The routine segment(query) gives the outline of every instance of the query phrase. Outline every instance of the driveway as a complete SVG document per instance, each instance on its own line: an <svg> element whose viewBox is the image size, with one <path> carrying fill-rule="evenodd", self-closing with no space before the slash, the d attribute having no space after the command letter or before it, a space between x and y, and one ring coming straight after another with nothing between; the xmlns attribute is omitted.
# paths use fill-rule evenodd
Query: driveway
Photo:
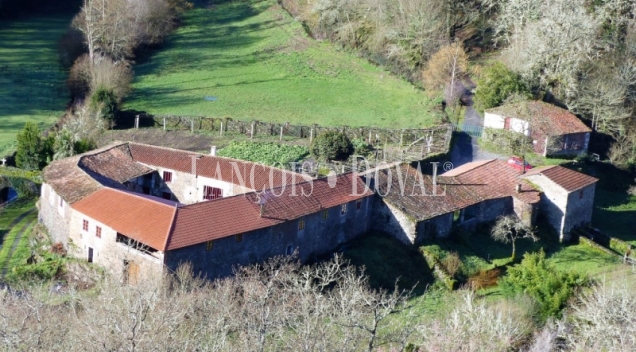
<svg viewBox="0 0 636 352"><path fill-rule="evenodd" d="M501 159L505 159L505 156L500 155L482 150L478 146L478 137L472 137L463 131L458 133L455 133L453 146L451 147L450 160L454 168L473 161L493 159L497 158ZM465 125L483 126L483 117L473 108L472 93L467 89L465 94L462 98L462 101L467 105L466 108L464 120Z"/></svg>

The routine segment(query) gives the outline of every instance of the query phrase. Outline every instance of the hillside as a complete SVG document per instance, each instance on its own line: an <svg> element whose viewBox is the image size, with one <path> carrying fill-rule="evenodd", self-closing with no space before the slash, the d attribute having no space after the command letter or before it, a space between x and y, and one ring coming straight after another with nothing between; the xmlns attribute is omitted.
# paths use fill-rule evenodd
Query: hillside
<svg viewBox="0 0 636 352"><path fill-rule="evenodd" d="M352 54L338 49L328 42L318 42L308 37L300 24L292 19L275 1L253 1L225 3L193 10L186 14L182 26L170 36L165 46L149 60L135 67L134 91L124 107L154 114L202 116L309 124L394 127L423 127L438 123L431 112L433 104L423 93L404 81Z"/></svg>
<svg viewBox="0 0 636 352"><path fill-rule="evenodd" d="M0 21L0 107L0 156L8 151L15 142L15 134L24 127L25 122L30 121L43 124L47 128L63 113L68 97L65 85L66 75L58 63L56 47L58 40L67 29L71 19L71 15L56 15L47 16L29 17L13 21Z"/></svg>

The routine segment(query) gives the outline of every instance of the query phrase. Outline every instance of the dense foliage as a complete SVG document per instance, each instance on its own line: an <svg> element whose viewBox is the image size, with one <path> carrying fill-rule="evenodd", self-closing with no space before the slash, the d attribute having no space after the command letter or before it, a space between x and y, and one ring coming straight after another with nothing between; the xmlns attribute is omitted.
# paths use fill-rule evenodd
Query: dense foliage
<svg viewBox="0 0 636 352"><path fill-rule="evenodd" d="M545 253L542 251L535 253L526 253L521 263L513 267L509 268L505 277L500 282L503 291L510 295L526 294L535 299L539 307L539 317L544 321L550 317L557 317L561 315L561 311L565 308L567 302L574 293L576 288L586 284L587 280L584 276L571 272L563 272L559 271L552 265L547 262L545 257Z"/></svg>
<svg viewBox="0 0 636 352"><path fill-rule="evenodd" d="M261 163L271 166L290 168L290 163L302 161L301 160L310 153L307 148L303 146L288 145L265 142L251 142L247 141L239 142L233 141L226 147L219 150L218 155L221 156Z"/></svg>
<svg viewBox="0 0 636 352"><path fill-rule="evenodd" d="M27 122L22 131L18 133L16 137L17 141L16 163L18 167L28 170L38 170L43 168L52 154L52 141L46 138L42 137L39 129L36 123Z"/></svg>
<svg viewBox="0 0 636 352"><path fill-rule="evenodd" d="M500 62L496 63L483 69L477 82L477 86L474 99L478 110L482 111L494 107L501 105L508 97L515 93L529 98L530 94L520 75L512 71Z"/></svg>
<svg viewBox="0 0 636 352"><path fill-rule="evenodd" d="M320 160L346 160L353 152L353 146L349 138L343 133L335 131L326 131L317 136L312 142L309 149L312 156Z"/></svg>

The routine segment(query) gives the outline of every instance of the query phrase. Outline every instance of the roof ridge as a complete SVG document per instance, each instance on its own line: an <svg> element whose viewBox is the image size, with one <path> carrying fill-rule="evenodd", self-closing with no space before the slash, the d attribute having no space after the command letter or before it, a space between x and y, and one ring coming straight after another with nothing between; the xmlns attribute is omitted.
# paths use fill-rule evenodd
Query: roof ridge
<svg viewBox="0 0 636 352"><path fill-rule="evenodd" d="M167 232L166 239L163 250L167 249L171 239L176 221L177 214L179 209L178 204L175 204L174 210L171 222L170 221L170 226Z"/></svg>
<svg viewBox="0 0 636 352"><path fill-rule="evenodd" d="M143 143L140 143L132 141L127 141L129 142L125 142L125 143L130 145L131 144L135 145L161 149L166 150L185 153L197 154L202 156L206 156L207 155L203 153L186 150L167 147Z"/></svg>
<svg viewBox="0 0 636 352"><path fill-rule="evenodd" d="M96 192L94 193L96 193L105 189L111 190L117 192L128 195L133 196L142 200L158 204L162 206L164 206L172 208L172 205L169 205L165 203L151 199L152 198L145 197L135 192L127 191L110 187L106 186L104 186L104 188ZM178 208L179 203L175 201L175 206L177 206ZM149 195L147 196L154 197L156 196Z"/></svg>

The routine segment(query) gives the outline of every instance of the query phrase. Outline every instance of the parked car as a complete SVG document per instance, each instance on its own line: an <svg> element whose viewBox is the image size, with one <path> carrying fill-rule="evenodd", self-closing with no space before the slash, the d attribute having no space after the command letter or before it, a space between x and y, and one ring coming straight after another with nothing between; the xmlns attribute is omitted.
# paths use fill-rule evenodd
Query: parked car
<svg viewBox="0 0 636 352"><path fill-rule="evenodd" d="M512 156L508 159L507 163L514 168L520 171L523 171L524 169L523 167L525 162L525 170L528 170L533 168L533 166L523 160L521 157L516 156Z"/></svg>

